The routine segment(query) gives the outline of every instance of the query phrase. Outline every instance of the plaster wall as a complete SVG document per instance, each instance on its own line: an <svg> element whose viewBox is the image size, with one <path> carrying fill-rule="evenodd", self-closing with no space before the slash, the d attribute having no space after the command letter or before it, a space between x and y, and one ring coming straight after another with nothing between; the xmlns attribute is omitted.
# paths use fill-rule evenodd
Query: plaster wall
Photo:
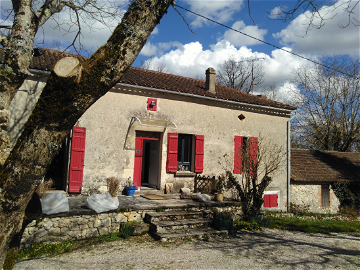
<svg viewBox="0 0 360 270"><path fill-rule="evenodd" d="M160 151L159 189L163 190L166 183L174 183L174 192L178 192L181 187L193 188L194 180L194 174L188 173L166 173L167 141L167 132L172 132L199 135L204 135L204 175L218 175L224 172L224 166L233 171L234 136L260 137L264 144L277 144L283 147L285 155L287 138L287 127L288 115L279 115L269 111L252 109L248 106L241 106L228 104L221 102L180 95L158 92L119 85L95 103L79 120L76 125L87 128L85 152L85 160L83 190L104 187L106 183L105 178L113 176L118 178L124 183L129 177L133 178L135 151L131 150L123 150L132 116L168 120L176 124L177 129L168 129L153 127L141 126L139 130L161 132ZM285 157L281 168L274 176L268 190L280 191L279 208L285 210L286 196L286 162ZM147 98L157 98L157 111L147 111ZM238 117L242 113L246 118L241 122ZM224 154L228 155L229 165L223 158ZM223 165L218 165L220 160Z"/></svg>
<svg viewBox="0 0 360 270"><path fill-rule="evenodd" d="M300 205L306 205L310 206L309 211L315 213L330 213L335 214L339 212L339 207L340 203L338 199L334 193L332 189L330 189L330 207L321 207L321 184L296 184L292 183L290 188L291 196L290 194L291 202Z"/></svg>

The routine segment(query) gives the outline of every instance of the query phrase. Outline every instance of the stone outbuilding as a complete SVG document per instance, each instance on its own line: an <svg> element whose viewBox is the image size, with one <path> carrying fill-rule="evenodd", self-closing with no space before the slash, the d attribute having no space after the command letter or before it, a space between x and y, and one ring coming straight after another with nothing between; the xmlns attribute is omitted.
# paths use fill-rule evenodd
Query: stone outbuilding
<svg viewBox="0 0 360 270"><path fill-rule="evenodd" d="M237 147L242 147L248 143L257 143L261 140L269 144L275 144L283 148L284 156L289 152L289 127L290 113L297 108L270 100L263 96L252 95L215 83L215 71L212 67L203 73L205 80L195 79L138 68L130 67L118 84L89 108L77 122L72 132L64 142L62 149L50 168L46 177L54 179L56 188L72 193L81 193L93 190L104 191L106 187L106 178L111 177L119 178L123 187L130 178L139 189L150 188L157 190L165 190L166 184L171 184L174 192L179 192L182 187L193 189L195 175L200 174L217 176L224 173L223 157L227 156L230 162L227 168L235 172L238 177L242 172L233 167L240 161L235 153ZM12 102L11 111L10 133L12 142L16 141L22 127L38 98L56 62L69 54L46 49L42 55L33 58L29 76ZM281 167L273 176L273 180L265 193L266 207L275 210L286 210L289 198L290 167L288 154ZM86 58L79 57L81 62Z"/></svg>
<svg viewBox="0 0 360 270"><path fill-rule="evenodd" d="M316 213L338 213L340 204L338 199L331 188L331 183L339 181L360 181L360 153L337 152L331 151L320 151L301 149L291 149L291 202L300 205L306 205L310 207L308 211Z"/></svg>

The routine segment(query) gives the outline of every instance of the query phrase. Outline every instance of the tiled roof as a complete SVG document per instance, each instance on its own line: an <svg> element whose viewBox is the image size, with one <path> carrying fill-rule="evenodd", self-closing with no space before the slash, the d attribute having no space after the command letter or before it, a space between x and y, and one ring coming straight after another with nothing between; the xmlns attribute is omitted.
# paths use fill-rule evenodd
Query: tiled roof
<svg viewBox="0 0 360 270"><path fill-rule="evenodd" d="M328 182L328 183L336 181L360 181L360 153L337 152L331 151L320 151L301 149L291 149L291 180L298 182Z"/></svg>
<svg viewBox="0 0 360 270"><path fill-rule="evenodd" d="M140 68L130 67L121 79L120 82L126 84L135 85L157 89L162 89L170 91L192 94L200 96L204 96L218 99L258 105L290 110L295 110L296 108L292 106L270 100L264 97L248 94L216 83L216 93L210 93L209 91L205 91L205 80L194 79L180 76L153 71ZM81 62L86 61L87 57L80 57L68 53L64 53L50 49L45 49L45 53L40 56L34 57L29 68L40 70L52 70L57 61L64 57L69 56L78 57ZM0 56L2 59L2 50L0 50Z"/></svg>

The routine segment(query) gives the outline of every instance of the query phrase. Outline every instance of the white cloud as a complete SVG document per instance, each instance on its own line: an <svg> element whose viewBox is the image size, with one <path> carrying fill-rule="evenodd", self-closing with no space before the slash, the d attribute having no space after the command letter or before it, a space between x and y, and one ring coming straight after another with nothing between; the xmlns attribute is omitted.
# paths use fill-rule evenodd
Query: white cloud
<svg viewBox="0 0 360 270"><path fill-rule="evenodd" d="M221 23L227 22L231 20L234 13L239 12L243 6L243 0L229 1L223 0L215 1L201 0L196 1L189 1L186 3L190 5L190 10L191 10L204 16L212 19ZM190 14L190 18L192 19L191 26L195 28L201 27L205 24L207 24L210 22L196 15Z"/></svg>
<svg viewBox="0 0 360 270"><path fill-rule="evenodd" d="M324 25L319 29L311 27L307 30L309 23L310 12L306 12L300 15L291 22L288 27L273 35L275 38L279 38L282 45L287 46L291 46L294 52L305 54L310 53L329 55L340 54L349 54L356 57L359 57L359 40L360 38L359 27L351 24L344 28L340 27L347 25L349 19L348 13L344 11L342 7L337 7L342 3L339 2L330 7L324 7L320 9L320 14L329 19L324 21ZM359 18L359 7L354 9L354 13L350 18ZM320 24L320 17L315 17L313 22L316 26Z"/></svg>
<svg viewBox="0 0 360 270"><path fill-rule="evenodd" d="M273 51L270 56L263 53L255 52L244 46L237 48L228 41L223 40L215 44L211 45L209 49L204 49L201 43L197 42L193 42L180 46L161 56L152 58L152 62L154 67L161 65L165 67L168 73L194 78L205 79L205 70L209 67L213 67L216 71L223 62L231 57L239 59L244 58L266 58L262 62L265 74L263 86L256 89L254 89L254 93L262 93L267 91L269 85L274 85L278 98L284 102L292 98L292 94L286 90L294 87L289 87L290 83L293 70L297 68L307 60L302 59L278 49ZM292 50L289 48L283 48L287 50Z"/></svg>
<svg viewBox="0 0 360 270"><path fill-rule="evenodd" d="M152 56L156 55L157 49L157 47L150 42L147 42L142 49L140 53L141 55L148 56Z"/></svg>
<svg viewBox="0 0 360 270"><path fill-rule="evenodd" d="M277 6L273 9L272 9L269 15L269 18L272 19L276 19L281 15L282 11L282 9L286 9L286 7L285 6L281 7Z"/></svg>
<svg viewBox="0 0 360 270"><path fill-rule="evenodd" d="M260 44L261 42L232 30L227 30L224 34L224 38L232 43L236 46L247 46L251 45ZM244 22L242 21L236 21L231 27L242 32L248 35L256 38L262 40L264 40L264 35L266 35L267 31L268 30L260 29L259 30L258 26L246 26Z"/></svg>

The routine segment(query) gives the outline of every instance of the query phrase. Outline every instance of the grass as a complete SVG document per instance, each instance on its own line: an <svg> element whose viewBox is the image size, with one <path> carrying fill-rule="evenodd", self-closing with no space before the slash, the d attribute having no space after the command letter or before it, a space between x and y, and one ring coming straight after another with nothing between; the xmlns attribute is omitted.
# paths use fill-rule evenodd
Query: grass
<svg viewBox="0 0 360 270"><path fill-rule="evenodd" d="M321 233L344 232L360 232L360 221L347 221L335 220L313 219L301 219L294 217L267 217L265 216L260 224L260 226L273 229L282 229L294 231L299 231L309 233Z"/></svg>

